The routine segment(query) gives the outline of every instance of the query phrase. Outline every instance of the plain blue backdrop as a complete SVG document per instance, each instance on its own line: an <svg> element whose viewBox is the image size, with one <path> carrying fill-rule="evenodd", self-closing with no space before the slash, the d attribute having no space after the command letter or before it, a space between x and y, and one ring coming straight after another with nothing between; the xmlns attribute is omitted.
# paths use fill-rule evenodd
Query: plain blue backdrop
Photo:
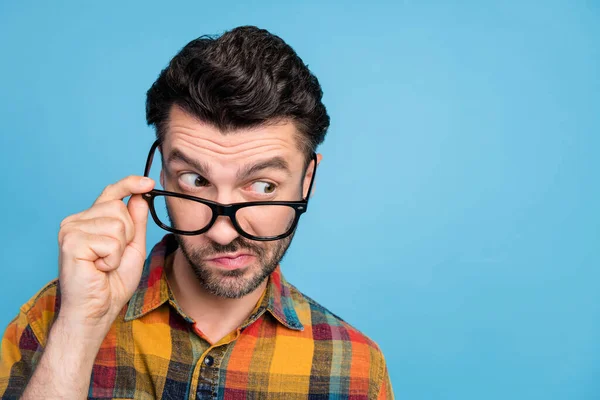
<svg viewBox="0 0 600 400"><path fill-rule="evenodd" d="M57 274L57 232L62 218L89 207L104 186L130 174L140 174L154 133L145 124L145 92L172 56L191 39L251 23L270 30L291 44L320 80L333 124L320 151L324 154L313 201L282 267L289 281L377 341L385 353L396 395L401 399L600 399L600 226L598 174L600 167L600 2L594 1L355 2L197 1L8 2L0 3L0 150L2 231L0 326L5 327L24 303ZM148 244L156 242L165 233L150 223Z"/></svg>

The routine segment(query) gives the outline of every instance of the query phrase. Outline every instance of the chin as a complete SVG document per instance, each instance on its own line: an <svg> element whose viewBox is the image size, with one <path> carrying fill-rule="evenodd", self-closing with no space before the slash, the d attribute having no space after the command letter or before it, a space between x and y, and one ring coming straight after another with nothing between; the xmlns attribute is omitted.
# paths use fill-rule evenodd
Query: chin
<svg viewBox="0 0 600 400"><path fill-rule="evenodd" d="M271 268L265 268L256 263L244 267L231 270L224 270L217 267L210 267L206 265L192 265L195 274L202 285L208 292L216 296L226 298L241 298L255 291L268 277L272 271Z"/></svg>

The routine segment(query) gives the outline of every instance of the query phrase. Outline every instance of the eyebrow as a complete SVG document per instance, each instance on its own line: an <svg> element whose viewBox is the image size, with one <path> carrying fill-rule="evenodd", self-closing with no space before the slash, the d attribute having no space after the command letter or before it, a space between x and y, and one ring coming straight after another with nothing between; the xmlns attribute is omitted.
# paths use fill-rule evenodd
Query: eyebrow
<svg viewBox="0 0 600 400"><path fill-rule="evenodd" d="M264 160L252 165L247 165L238 170L237 179L241 181L245 180L259 172L260 172L266 169L272 169L279 170L285 172L287 176L291 176L290 168L288 162L280 156L277 156L270 159Z"/></svg>
<svg viewBox="0 0 600 400"><path fill-rule="evenodd" d="M209 176L210 172L210 168L207 163L198 161L188 157L184 154L178 149L173 149L168 158L165 164L169 164L173 162L181 162L193 167L199 174L205 177Z"/></svg>
<svg viewBox="0 0 600 400"><path fill-rule="evenodd" d="M236 177L239 180L245 180L254 175L266 169L273 169L282 171L286 173L286 175L291 176L291 171L288 163L284 158L277 156L270 159L264 160L254 164L245 165L238 170ZM166 163L178 162L182 162L192 167L201 175L205 177L210 176L210 166L206 163L189 158L178 149L174 149L169 156Z"/></svg>

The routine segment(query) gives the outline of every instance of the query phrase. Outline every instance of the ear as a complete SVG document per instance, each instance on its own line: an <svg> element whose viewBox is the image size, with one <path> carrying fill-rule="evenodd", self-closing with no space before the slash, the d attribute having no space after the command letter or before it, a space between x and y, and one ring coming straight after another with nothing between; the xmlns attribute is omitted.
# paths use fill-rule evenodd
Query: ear
<svg viewBox="0 0 600 400"><path fill-rule="evenodd" d="M303 188L303 198L307 198L309 187L310 187L310 183L315 173L315 163L311 160L304 179ZM322 154L318 153L316 158L317 162L317 166L319 165L323 157ZM311 197L314 195L316 186L316 179L314 180L311 192Z"/></svg>
<svg viewBox="0 0 600 400"><path fill-rule="evenodd" d="M161 169L160 176L160 183L163 189L165 189L164 178L164 171L165 170Z"/></svg>

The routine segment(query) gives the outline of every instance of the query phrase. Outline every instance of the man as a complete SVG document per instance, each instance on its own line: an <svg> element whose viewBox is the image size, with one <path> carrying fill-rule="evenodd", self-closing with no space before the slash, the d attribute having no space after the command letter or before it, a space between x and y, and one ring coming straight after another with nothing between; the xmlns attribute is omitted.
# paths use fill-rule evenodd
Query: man
<svg viewBox="0 0 600 400"><path fill-rule="evenodd" d="M383 354L374 342L286 282L278 265L290 244L300 216L306 209L317 167L323 157L314 150L323 141L329 122L319 83L294 51L278 37L254 27L239 27L216 38L202 37L190 43L176 55L147 93L147 123L156 127L157 141L150 151L144 175L148 176L157 149L161 156L160 187L149 177L131 176L106 187L90 209L66 218L59 229L60 275L26 303L4 333L0 364L0 392L4 398L140 398L192 399L197 398L394 398ZM146 260L146 227L149 210L155 222L170 233L154 247Z"/></svg>

